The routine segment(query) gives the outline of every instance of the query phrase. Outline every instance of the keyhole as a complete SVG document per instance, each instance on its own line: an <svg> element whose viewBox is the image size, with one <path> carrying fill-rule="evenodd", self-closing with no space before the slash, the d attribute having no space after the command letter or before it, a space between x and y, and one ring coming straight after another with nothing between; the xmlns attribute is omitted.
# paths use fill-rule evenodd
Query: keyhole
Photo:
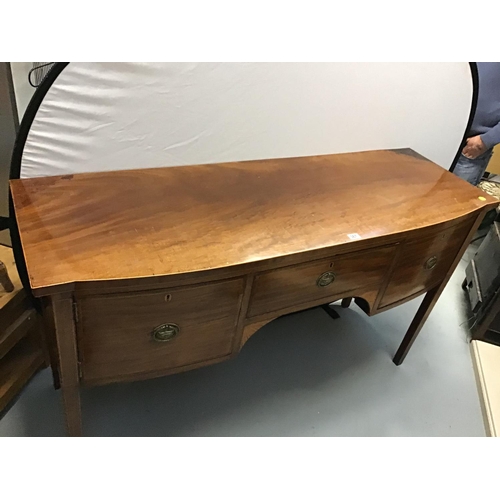
<svg viewBox="0 0 500 500"><path fill-rule="evenodd" d="M332 268L333 267L333 263L330 263L330 266L328 267Z"/></svg>
<svg viewBox="0 0 500 500"><path fill-rule="evenodd" d="M170 294L166 294L165 297L165 302L170 302L172 298L172 295Z"/></svg>

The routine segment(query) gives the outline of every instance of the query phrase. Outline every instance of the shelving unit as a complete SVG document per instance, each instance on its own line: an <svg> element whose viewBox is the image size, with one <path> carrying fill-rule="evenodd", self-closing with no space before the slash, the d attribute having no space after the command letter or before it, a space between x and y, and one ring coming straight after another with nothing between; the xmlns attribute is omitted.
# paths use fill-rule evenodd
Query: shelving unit
<svg viewBox="0 0 500 500"><path fill-rule="evenodd" d="M4 246L0 246L0 260L5 264L14 287L13 291L9 293L0 288L0 412L3 412L31 378L41 367L46 366L46 355L44 351L41 333L41 323L38 313L31 305L27 296L21 285L15 265L11 248Z"/></svg>
<svg viewBox="0 0 500 500"><path fill-rule="evenodd" d="M44 357L42 352L25 337L1 360L0 367L0 412L6 407L44 363Z"/></svg>

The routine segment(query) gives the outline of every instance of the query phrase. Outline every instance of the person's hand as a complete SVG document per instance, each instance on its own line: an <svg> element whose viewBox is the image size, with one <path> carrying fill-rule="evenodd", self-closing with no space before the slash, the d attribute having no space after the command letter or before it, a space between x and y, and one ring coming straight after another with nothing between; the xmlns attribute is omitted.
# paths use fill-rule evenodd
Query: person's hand
<svg viewBox="0 0 500 500"><path fill-rule="evenodd" d="M462 152L463 155L470 159L474 159L486 152L487 149L479 135L475 136L467 139L467 143Z"/></svg>

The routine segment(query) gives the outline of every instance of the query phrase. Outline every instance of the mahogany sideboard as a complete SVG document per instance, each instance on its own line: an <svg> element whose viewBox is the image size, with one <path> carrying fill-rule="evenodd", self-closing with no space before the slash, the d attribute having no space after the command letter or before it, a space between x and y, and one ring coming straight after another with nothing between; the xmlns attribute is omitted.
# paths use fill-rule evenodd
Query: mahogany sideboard
<svg viewBox="0 0 500 500"><path fill-rule="evenodd" d="M400 365L435 304L486 212L499 202L408 148L306 157L80 174L12 180L11 189L16 219L32 293L42 301L54 378L61 386L69 435L82 434L79 386L148 378L188 370L232 358L259 328L281 315L350 297L368 314L373 316L427 292L393 360Z"/></svg>

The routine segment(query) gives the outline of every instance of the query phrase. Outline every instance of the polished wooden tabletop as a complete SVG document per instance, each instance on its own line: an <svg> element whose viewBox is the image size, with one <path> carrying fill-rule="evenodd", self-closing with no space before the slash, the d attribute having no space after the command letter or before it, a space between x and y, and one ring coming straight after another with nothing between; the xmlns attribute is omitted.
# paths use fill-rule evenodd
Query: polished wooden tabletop
<svg viewBox="0 0 500 500"><path fill-rule="evenodd" d="M402 149L203 165L93 173L12 180L11 189L31 286L35 290L75 282L168 275L220 268L347 243L357 238L365 240L436 224L463 216L487 205L497 205L495 200L444 169L408 149Z"/></svg>

